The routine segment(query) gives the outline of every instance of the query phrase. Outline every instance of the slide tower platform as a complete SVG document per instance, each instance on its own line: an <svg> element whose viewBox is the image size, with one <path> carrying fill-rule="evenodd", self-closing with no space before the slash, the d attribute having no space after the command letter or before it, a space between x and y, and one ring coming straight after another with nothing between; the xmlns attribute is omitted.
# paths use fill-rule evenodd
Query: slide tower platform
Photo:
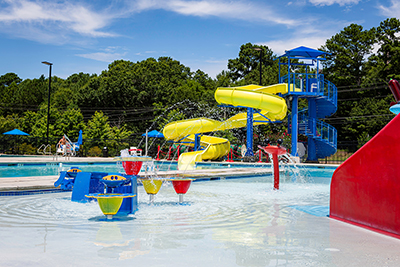
<svg viewBox="0 0 400 267"><path fill-rule="evenodd" d="M320 120L330 116L337 111L337 89L334 84L324 79L324 75L319 73L319 62L325 59L326 52L316 50L301 46L295 49L289 50L283 55L279 57L279 82L289 84L290 91L284 96L291 101L291 115L288 122L292 138L292 144L291 155L297 156L298 135L301 134L307 136L307 161L316 161L320 158L324 158L336 153L337 147L337 132L334 127ZM301 110L298 109L298 98L305 98L308 102L308 108ZM292 72L292 66L301 66L305 67L305 73ZM281 76L281 66L287 66L287 74ZM309 66L315 66L316 63L316 68L311 72L309 72ZM307 63L298 63L303 61ZM280 60L284 58L288 60Z"/></svg>

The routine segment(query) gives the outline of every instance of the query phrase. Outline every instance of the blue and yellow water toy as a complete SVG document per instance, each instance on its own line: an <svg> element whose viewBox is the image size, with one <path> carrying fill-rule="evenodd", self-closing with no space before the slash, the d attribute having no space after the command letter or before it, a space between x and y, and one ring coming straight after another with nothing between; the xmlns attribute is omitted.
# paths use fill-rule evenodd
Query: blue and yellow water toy
<svg viewBox="0 0 400 267"><path fill-rule="evenodd" d="M77 167L72 167L64 173L63 171L59 178L54 184L55 187L61 186L60 188L63 190L72 190L75 179L78 173L83 172Z"/></svg>
<svg viewBox="0 0 400 267"><path fill-rule="evenodd" d="M101 182L107 186L109 188L114 188L122 185L129 181L128 179L122 176L118 175L114 174L116 175L108 175L102 178L100 181Z"/></svg>
<svg viewBox="0 0 400 267"><path fill-rule="evenodd" d="M112 192L110 193L97 193L85 195L88 198L93 198L97 200L101 210L102 210L103 214L107 216L107 219L111 220L115 214L117 214L122 204L124 198L132 198L136 196L136 194L122 193L114 193L114 189L122 185L130 182L130 180L120 175L115 174L111 174L101 178L100 182L104 184L107 188L111 188Z"/></svg>

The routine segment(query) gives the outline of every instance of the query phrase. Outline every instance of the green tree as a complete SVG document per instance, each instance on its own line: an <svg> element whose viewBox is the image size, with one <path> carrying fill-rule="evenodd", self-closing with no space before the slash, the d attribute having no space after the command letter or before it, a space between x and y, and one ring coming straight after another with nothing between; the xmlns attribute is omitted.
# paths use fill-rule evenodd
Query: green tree
<svg viewBox="0 0 400 267"><path fill-rule="evenodd" d="M366 78L367 71L365 65L367 56L371 54L373 46L376 40L375 35L377 29L364 30L361 25L351 24L328 40L321 50L331 53L327 56L327 60L322 63L324 67L323 72L326 79L334 83L338 88L338 109L333 118L346 118L350 117L351 110L357 103L360 97L354 89L358 88ZM338 131L338 140L354 140L356 137L353 131L349 131L350 128L342 127L346 124L354 122L346 119L346 123L339 124L335 125ZM353 125L351 128L355 128Z"/></svg>
<svg viewBox="0 0 400 267"><path fill-rule="evenodd" d="M21 115L20 129L23 131L32 135L33 131L33 127L36 123L38 121L39 117L38 113L31 111L27 110L29 111L24 112L22 116Z"/></svg>
<svg viewBox="0 0 400 267"><path fill-rule="evenodd" d="M232 81L230 72L228 71L223 70L221 73L217 74L216 79L216 87L228 87L233 84L233 81Z"/></svg>
<svg viewBox="0 0 400 267"><path fill-rule="evenodd" d="M5 74L0 76L0 88L2 88L6 87L10 85L14 82L17 84L19 84L22 80L23 79L19 78L17 74L13 73L7 73Z"/></svg>
<svg viewBox="0 0 400 267"><path fill-rule="evenodd" d="M109 149L111 155L119 155L121 150L126 148L130 146L129 145L128 139L132 133L133 132L126 130L126 125L121 125L123 126L115 126L110 129L109 135L109 139L106 145Z"/></svg>
<svg viewBox="0 0 400 267"><path fill-rule="evenodd" d="M367 67L368 71L368 83L387 82L390 78L396 79L400 79L400 21L395 18L389 18L381 22L379 27L377 27L376 35L378 43L378 47L377 53L369 57Z"/></svg>
<svg viewBox="0 0 400 267"><path fill-rule="evenodd" d="M66 110L57 110L58 112L54 110L52 111L56 113L56 119L53 130L52 135L55 136L61 136L65 134L70 138L77 138L79 134L79 130L85 130L85 126L82 113L77 109L68 109Z"/></svg>
<svg viewBox="0 0 400 267"><path fill-rule="evenodd" d="M273 51L266 46L254 45L250 43L246 43L240 47L239 56L238 58L228 60L228 67L230 76L233 81L238 81L243 79L253 72L255 74L259 70L260 62L260 55L261 51L257 51L256 49L262 49L262 63L264 68L273 65L274 61ZM258 80L253 77L251 78L255 80L252 82L259 85L259 72L258 74Z"/></svg>
<svg viewBox="0 0 400 267"><path fill-rule="evenodd" d="M0 134L4 133L5 132L10 131L16 128L20 128L19 122L20 120L20 118L15 114L11 115L7 115L6 117L0 116Z"/></svg>
<svg viewBox="0 0 400 267"><path fill-rule="evenodd" d="M388 103L390 103L391 97L390 95L385 98L380 99L368 98L364 98L359 101L355 103L355 105L351 110L346 124L344 125L343 129L353 137L352 141L353 140L357 140L363 143L371 138L383 128L395 115L389 112L389 107Z"/></svg>
<svg viewBox="0 0 400 267"><path fill-rule="evenodd" d="M278 77L274 78L272 83L267 79L271 78L271 67L277 69L277 64L274 60L275 57L272 50L265 46L254 45L249 43L240 46L239 57L235 59L229 59L228 64L229 74L232 81L237 82L245 79L246 84L252 83L255 84L259 84L259 77L260 55L261 51L255 49L262 49L262 84L267 85L278 82ZM264 75L264 73L268 73L268 75Z"/></svg>
<svg viewBox="0 0 400 267"><path fill-rule="evenodd" d="M322 48L322 50L331 53L327 56L327 60L323 62L324 67L324 73L326 73L326 78L332 82L337 86L361 85L362 81L365 76L365 64L367 55L371 54L375 40L376 29L372 28L369 30L363 30L362 25L351 24L335 35L326 41L326 43Z"/></svg>
<svg viewBox="0 0 400 267"><path fill-rule="evenodd" d="M93 116L92 116L91 120L88 121L86 130L83 137L88 140L90 144L89 147L94 146L102 147L102 146L106 145L108 139L110 134L111 129L108 118L103 112L97 112L97 110Z"/></svg>

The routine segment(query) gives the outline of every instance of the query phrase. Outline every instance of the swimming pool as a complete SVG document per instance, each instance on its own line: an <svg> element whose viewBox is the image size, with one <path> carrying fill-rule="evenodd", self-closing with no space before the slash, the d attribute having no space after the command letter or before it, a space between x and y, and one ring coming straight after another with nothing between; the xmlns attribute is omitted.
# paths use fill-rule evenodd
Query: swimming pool
<svg viewBox="0 0 400 267"><path fill-rule="evenodd" d="M41 176L46 176L59 175L61 170L67 170L73 167L77 167L83 171L88 172L120 172L124 173L122 165L118 162L100 162L72 163L66 162L62 163L49 162L45 163L14 163L0 164L0 177L18 177ZM166 163L159 163L155 165L158 170L176 170L177 166L177 162L170 162Z"/></svg>
<svg viewBox="0 0 400 267"><path fill-rule="evenodd" d="M400 262L398 252L399 240L326 218L326 209L312 216L309 211L329 206L329 183L319 181L327 178L297 179L284 175L279 192L272 189L272 176L197 182L192 185L185 197L185 205L177 205L178 197L170 184L164 184L155 199L155 204L150 204L143 188L139 186L139 210L134 214L113 222L99 221L103 216L96 203L76 203L70 201L71 192L52 194L0 197L0 230L2 234L0 266L196 266L398 266Z"/></svg>
<svg viewBox="0 0 400 267"><path fill-rule="evenodd" d="M52 162L46 162L44 163L0 163L0 179L3 177L19 177L42 176L55 176L59 175L60 171L69 169L72 167L77 167L83 171L88 172L115 172L124 173L122 165L118 162L73 162L75 163L67 162L60 163ZM222 162L201 162L196 165L198 169L238 168L245 168L249 167L254 168L271 168L271 164L261 163L242 163L238 162L234 163ZM316 166L309 165L307 168L308 172L312 172L308 176L329 178L332 176L335 166ZM157 171L177 170L177 161L154 161L147 164L149 165L153 165ZM284 163L283 168L287 175L293 174L293 170L296 168L303 177L306 172L301 170L302 167L296 167L292 165L285 165ZM144 163L143 168L146 168L146 163Z"/></svg>

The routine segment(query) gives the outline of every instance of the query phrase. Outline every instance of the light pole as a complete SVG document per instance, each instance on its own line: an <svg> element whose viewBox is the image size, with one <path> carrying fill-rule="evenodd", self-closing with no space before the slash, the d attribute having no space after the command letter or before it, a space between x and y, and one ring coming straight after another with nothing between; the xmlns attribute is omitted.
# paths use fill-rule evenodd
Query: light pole
<svg viewBox="0 0 400 267"><path fill-rule="evenodd" d="M41 62L49 66L49 80L48 97L48 102L47 119L47 144L49 144L49 126L50 108L50 99L51 81L51 74L52 66L53 64L49 62L45 61Z"/></svg>
<svg viewBox="0 0 400 267"><path fill-rule="evenodd" d="M260 61L259 59L260 63L259 72L260 73L259 82L260 87L262 84L262 61L263 49L258 47L256 47L252 49L255 49L253 50L260 51Z"/></svg>

